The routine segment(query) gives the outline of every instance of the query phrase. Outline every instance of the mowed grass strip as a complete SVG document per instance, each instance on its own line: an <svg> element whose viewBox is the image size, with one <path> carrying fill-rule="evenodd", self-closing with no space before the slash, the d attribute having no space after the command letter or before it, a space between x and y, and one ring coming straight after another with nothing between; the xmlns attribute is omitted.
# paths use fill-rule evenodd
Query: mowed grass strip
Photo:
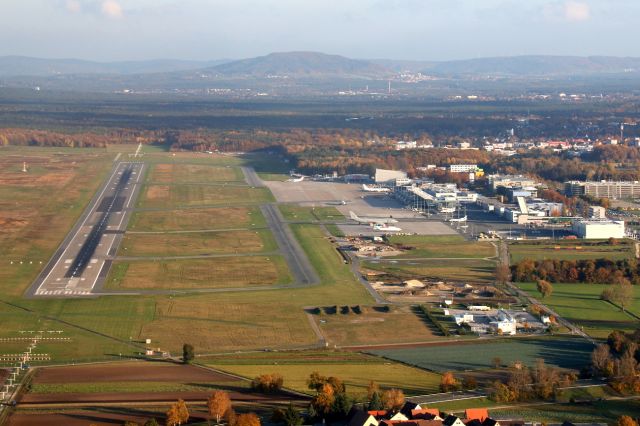
<svg viewBox="0 0 640 426"><path fill-rule="evenodd" d="M317 371L322 375L338 377L345 382L348 393L354 396L366 396L367 387L372 380L379 384L382 388L396 388L404 390L406 394L411 395L437 393L440 380L440 375L400 364L387 362L357 364L353 363L341 364L334 363L330 364L314 363L299 365L275 365L271 364L257 365L232 365L226 364L213 366L248 378L252 378L264 373L275 373L283 375L285 387L310 394L307 384L307 380L312 372Z"/></svg>
<svg viewBox="0 0 640 426"><path fill-rule="evenodd" d="M217 207L213 208L191 208L172 210L146 211L135 211L129 223L129 231L150 232L206 230L266 227L266 222L258 207Z"/></svg>
<svg viewBox="0 0 640 426"><path fill-rule="evenodd" d="M552 284L553 292L551 296L543 299L536 289L536 283L519 283L519 287L556 311L559 315L576 324L582 326L585 332L594 337L605 338L612 331L617 329L631 331L640 326L640 321L628 314L623 312L617 307L606 301L600 299L600 295L607 285L592 284L562 283ZM638 298L640 294L640 289L634 286L634 301L628 309L640 315L640 302Z"/></svg>
<svg viewBox="0 0 640 426"><path fill-rule="evenodd" d="M305 222L326 221L333 221L344 220L344 215L338 211L335 207L314 207L316 208L287 204L283 204L278 206L285 220Z"/></svg>
<svg viewBox="0 0 640 426"><path fill-rule="evenodd" d="M462 236L419 236L391 236L388 241L392 244L411 248L401 255L394 258L490 258L495 256L495 247L488 242L466 241Z"/></svg>
<svg viewBox="0 0 640 426"><path fill-rule="evenodd" d="M278 249L272 233L267 229L256 230L222 231L221 232L209 231L196 233L192 232L180 234L176 233L154 234L126 234L120 246L119 256L182 256L214 254L272 252Z"/></svg>
<svg viewBox="0 0 640 426"><path fill-rule="evenodd" d="M239 256L199 259L180 259L164 261L147 261L115 262L107 279L108 288L133 289L197 289L238 288L256 286L267 286L279 284L288 284L292 280L286 263L282 257L277 255L269 256Z"/></svg>
<svg viewBox="0 0 640 426"><path fill-rule="evenodd" d="M574 240L567 240L567 241L535 243L517 242L509 244L509 251L512 263L516 263L526 258L534 260L554 259L559 260L572 260L605 258L611 260L619 260L631 258L635 257L635 249L633 243L627 240L618 241L616 245L612 245L605 241L598 243L592 241Z"/></svg>
<svg viewBox="0 0 640 426"><path fill-rule="evenodd" d="M424 260L400 261L383 261L375 263L371 261L367 261L362 264L365 269L383 272L396 276L401 279L407 279L416 277L433 280L452 281L490 282L494 280L495 262L489 260L477 259L422 259Z"/></svg>
<svg viewBox="0 0 640 426"><path fill-rule="evenodd" d="M567 338L542 337L540 338L521 338L488 342L458 343L437 344L412 348L395 348L371 350L370 353L438 372L450 371L479 370L486 370L493 367L492 360L496 357L500 358L503 365L509 365L516 361L522 362L528 365L533 365L538 358L542 358L549 364L564 368L578 369L588 364L593 347L589 342L580 338Z"/></svg>
<svg viewBox="0 0 640 426"><path fill-rule="evenodd" d="M391 311L387 312L370 307L359 307L362 313L356 315L351 308L348 314L342 314L342 307L338 307L337 314L328 314L314 315L314 319L318 324L323 334L331 345L346 346L353 346L367 344L379 344L422 341L433 340L438 338L429 327L425 320L420 317L408 306L394 307Z"/></svg>
<svg viewBox="0 0 640 426"><path fill-rule="evenodd" d="M187 184L171 185L159 185L151 184L144 187L138 204L139 208L171 208L195 206L223 206L237 204L259 204L275 201L268 188L227 186L191 185Z"/></svg>
<svg viewBox="0 0 640 426"><path fill-rule="evenodd" d="M222 167L218 166L195 164L155 164L147 176L147 183L168 184L203 183L238 182L244 182L244 178L240 169L236 167L226 166Z"/></svg>

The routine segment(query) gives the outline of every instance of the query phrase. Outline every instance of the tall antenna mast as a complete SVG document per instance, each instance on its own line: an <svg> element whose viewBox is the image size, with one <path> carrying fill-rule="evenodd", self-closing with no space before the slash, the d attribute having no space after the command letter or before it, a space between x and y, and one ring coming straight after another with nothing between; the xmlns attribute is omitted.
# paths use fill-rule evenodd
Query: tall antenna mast
<svg viewBox="0 0 640 426"><path fill-rule="evenodd" d="M391 94L391 80L388 80L388 94Z"/></svg>
<svg viewBox="0 0 640 426"><path fill-rule="evenodd" d="M23 165L22 172L26 172L25 173L27 172L27 167L26 162L23 162Z"/></svg>

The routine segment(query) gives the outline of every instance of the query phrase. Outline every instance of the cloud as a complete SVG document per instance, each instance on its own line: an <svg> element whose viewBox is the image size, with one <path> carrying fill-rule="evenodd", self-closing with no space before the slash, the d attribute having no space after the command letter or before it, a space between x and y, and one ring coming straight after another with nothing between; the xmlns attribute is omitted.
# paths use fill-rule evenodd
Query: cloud
<svg viewBox="0 0 640 426"><path fill-rule="evenodd" d="M585 3L576 1L567 1L564 6L564 15L566 20L573 22L577 22L586 21L590 19L591 11L589 5Z"/></svg>
<svg viewBox="0 0 640 426"><path fill-rule="evenodd" d="M69 12L76 13L80 12L81 10L81 5L79 1L77 0L67 0L66 3L66 8Z"/></svg>
<svg viewBox="0 0 640 426"><path fill-rule="evenodd" d="M115 0L106 0L102 2L101 10L104 15L110 18L121 18L123 15L122 6Z"/></svg>

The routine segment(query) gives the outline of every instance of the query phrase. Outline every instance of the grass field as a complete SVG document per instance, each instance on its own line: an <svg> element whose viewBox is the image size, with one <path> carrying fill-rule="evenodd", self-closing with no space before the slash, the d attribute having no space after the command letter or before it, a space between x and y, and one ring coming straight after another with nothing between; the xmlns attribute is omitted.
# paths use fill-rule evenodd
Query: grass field
<svg viewBox="0 0 640 426"><path fill-rule="evenodd" d="M108 288L133 289L195 289L218 288L235 288L255 286L268 286L278 284L287 284L292 281L286 263L282 257L277 255L269 256L239 256L215 258L191 259L178 259L163 261L149 261L115 262L107 279Z"/></svg>
<svg viewBox="0 0 640 426"><path fill-rule="evenodd" d="M341 313L340 306L336 314L313 315L315 320L330 345L347 346L354 346L364 344L381 344L414 341L424 341L438 339L427 323L408 306L394 307L389 313L369 307L360 307L362 314L356 314L350 309L348 314Z"/></svg>
<svg viewBox="0 0 640 426"><path fill-rule="evenodd" d="M565 260L592 259L605 258L612 260L618 260L635 257L635 249L633 243L627 240L619 241L617 245L610 245L606 243L598 244L592 241L574 240L569 240L565 241L557 241L552 243L544 242L533 243L519 242L509 244L509 251L512 263L516 263L525 258L536 260L550 259Z"/></svg>
<svg viewBox="0 0 640 426"><path fill-rule="evenodd" d="M323 352L300 352L268 353L263 357L255 357L250 354L237 356L231 355L231 359L222 359L217 357L206 359L206 363L214 366L219 369L250 378L267 373L278 373L283 376L285 386L301 392L310 393L306 381L311 373L317 371L324 376L334 376L342 379L346 383L348 393L361 398L366 393L366 389L371 379L384 388L401 388L409 395L421 394L437 392L440 379L440 375L404 365L388 362L379 358L360 354L346 355L340 352L321 351Z"/></svg>
<svg viewBox="0 0 640 426"><path fill-rule="evenodd" d="M522 338L503 340L467 343L434 345L415 348L407 348L372 350L371 353L419 367L440 372L449 371L482 370L490 368L494 357L500 357L503 364L508 365L516 361L520 361L532 366L537 358L543 358L549 364L564 368L579 369L588 363L593 346L583 339L542 337L540 338Z"/></svg>
<svg viewBox="0 0 640 426"><path fill-rule="evenodd" d="M147 183L164 184L210 183L231 182L244 183L244 177L240 169L236 167L226 166L216 166L197 164L154 164L152 169L148 174L147 179Z"/></svg>
<svg viewBox="0 0 640 426"><path fill-rule="evenodd" d="M395 276L401 279L419 278L431 280L454 281L487 282L494 281L495 262L481 259L425 259L423 260L399 261L387 261L381 262L367 261L362 264L364 268L376 271L384 272Z"/></svg>
<svg viewBox="0 0 640 426"><path fill-rule="evenodd" d="M174 210L139 211L133 213L128 230L149 232L198 230L266 227L266 222L258 207L245 207L193 208Z"/></svg>
<svg viewBox="0 0 640 426"><path fill-rule="evenodd" d="M193 184L171 185L161 185L149 184L143 188L138 204L138 208L171 208L197 206L221 206L255 204L270 202L274 201L273 197L267 188L253 188L244 186L201 185Z"/></svg>
<svg viewBox="0 0 640 426"><path fill-rule="evenodd" d="M277 245L271 232L265 228L260 230L212 231L201 232L152 234L126 234L119 249L118 256L183 256L217 254L271 252L277 250Z"/></svg>
<svg viewBox="0 0 640 426"><path fill-rule="evenodd" d="M311 222L322 221L333 221L344 220L344 215L338 211L335 207L314 207L316 208L287 204L281 204L279 208L284 218L289 221Z"/></svg>
<svg viewBox="0 0 640 426"><path fill-rule="evenodd" d="M492 244L485 242L467 241L461 236L456 235L454 236L391 236L388 241L392 244L412 248L396 258L490 258L495 256L495 248Z"/></svg>
<svg viewBox="0 0 640 426"><path fill-rule="evenodd" d="M553 294L543 300L537 291L535 283L520 283L519 287L531 294L553 309L568 320L583 327L585 332L594 337L604 338L612 331L617 329L624 330L634 330L640 325L639 321L608 302L604 301L599 297L606 285L588 284L553 284ZM635 296L634 301L628 309L640 315L640 292L638 288L634 287Z"/></svg>

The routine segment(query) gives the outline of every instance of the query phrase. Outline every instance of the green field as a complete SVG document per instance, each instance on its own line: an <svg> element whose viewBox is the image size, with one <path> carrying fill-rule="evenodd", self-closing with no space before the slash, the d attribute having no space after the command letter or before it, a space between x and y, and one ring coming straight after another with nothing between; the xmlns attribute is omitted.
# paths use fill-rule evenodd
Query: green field
<svg viewBox="0 0 640 426"><path fill-rule="evenodd" d="M491 341L466 343L435 345L413 348L407 348L372 350L371 353L391 359L430 370L441 372L448 371L485 370L491 367L493 358L498 357L502 358L502 363L507 365L519 361L532 366L537 358L543 358L547 364L553 365L563 368L579 369L588 363L593 346L584 339L542 337L540 338L520 338Z"/></svg>
<svg viewBox="0 0 640 426"><path fill-rule="evenodd" d="M283 376L285 386L301 392L310 393L306 381L311 373L317 371L324 376L334 376L343 380L347 386L347 391L354 396L362 397L366 393L366 389L371 379L384 388L396 388L403 389L408 395L432 393L437 392L440 379L439 375L405 365L387 362L378 358L359 354L345 355L341 352L317 352L267 353L264 357L246 356L240 355L225 359L209 358L205 362L219 369L250 378L267 373L277 373Z"/></svg>
<svg viewBox="0 0 640 426"><path fill-rule="evenodd" d="M565 241L545 242L528 243L526 242L516 242L509 244L509 251L512 263L516 263L526 258L534 260L554 259L559 260L572 260L605 258L611 260L620 260L635 257L635 249L633 243L627 240L620 241L615 245L610 245L606 242L596 243L598 242L579 240L569 240Z"/></svg>
<svg viewBox="0 0 640 426"><path fill-rule="evenodd" d="M125 234L118 253L119 256L141 256L146 257L169 256L187 256L212 254L253 253L277 251L278 247L271 232L265 228L258 230L212 231L201 232L150 234Z"/></svg>
<svg viewBox="0 0 640 426"><path fill-rule="evenodd" d="M247 206L245 207L186 208L187 209L169 210L135 211L131 218L128 230L139 232L186 231L199 230L211 230L245 228L266 228L266 222L258 207Z"/></svg>
<svg viewBox="0 0 640 426"><path fill-rule="evenodd" d="M490 258L494 257L496 253L495 248L492 244L485 242L467 241L461 236L390 236L389 243L397 246L404 247L407 251L401 255L393 258Z"/></svg>
<svg viewBox="0 0 640 426"><path fill-rule="evenodd" d="M338 211L335 207L306 207L288 204L278 205L284 218L289 221L298 222L336 221L340 220L344 220L344 215Z"/></svg>
<svg viewBox="0 0 640 426"><path fill-rule="evenodd" d="M604 338L612 331L617 329L624 330L634 330L640 326L640 321L611 304L599 298L606 285L590 284L553 284L553 294L543 300L537 291L535 283L522 283L518 286L540 300L571 322L583 327L585 332L594 337ZM640 290L634 286L635 298L629 309L633 312L640 314Z"/></svg>
<svg viewBox="0 0 640 426"><path fill-rule="evenodd" d="M231 288L279 285L289 284L292 280L286 263L280 254L267 256L247 256L217 257L197 259L177 259L158 261L115 261L106 282L108 289L200 289Z"/></svg>
<svg viewBox="0 0 640 426"><path fill-rule="evenodd" d="M255 204L270 202L274 201L273 197L267 188L252 188L247 186L183 184L177 185L163 185L147 184L142 190L138 204L138 208L157 208L168 209L181 207L202 206L221 206Z"/></svg>
<svg viewBox="0 0 640 426"><path fill-rule="evenodd" d="M164 184L212 183L229 182L241 183L244 184L244 177L241 170L237 167L225 166L217 166L198 164L154 164L147 176L147 183Z"/></svg>
<svg viewBox="0 0 640 426"><path fill-rule="evenodd" d="M362 263L363 268L389 274L401 280L415 278L442 281L459 281L482 282L490 282L494 280L495 261L480 259L425 259L423 260L399 260L373 261L366 261Z"/></svg>

